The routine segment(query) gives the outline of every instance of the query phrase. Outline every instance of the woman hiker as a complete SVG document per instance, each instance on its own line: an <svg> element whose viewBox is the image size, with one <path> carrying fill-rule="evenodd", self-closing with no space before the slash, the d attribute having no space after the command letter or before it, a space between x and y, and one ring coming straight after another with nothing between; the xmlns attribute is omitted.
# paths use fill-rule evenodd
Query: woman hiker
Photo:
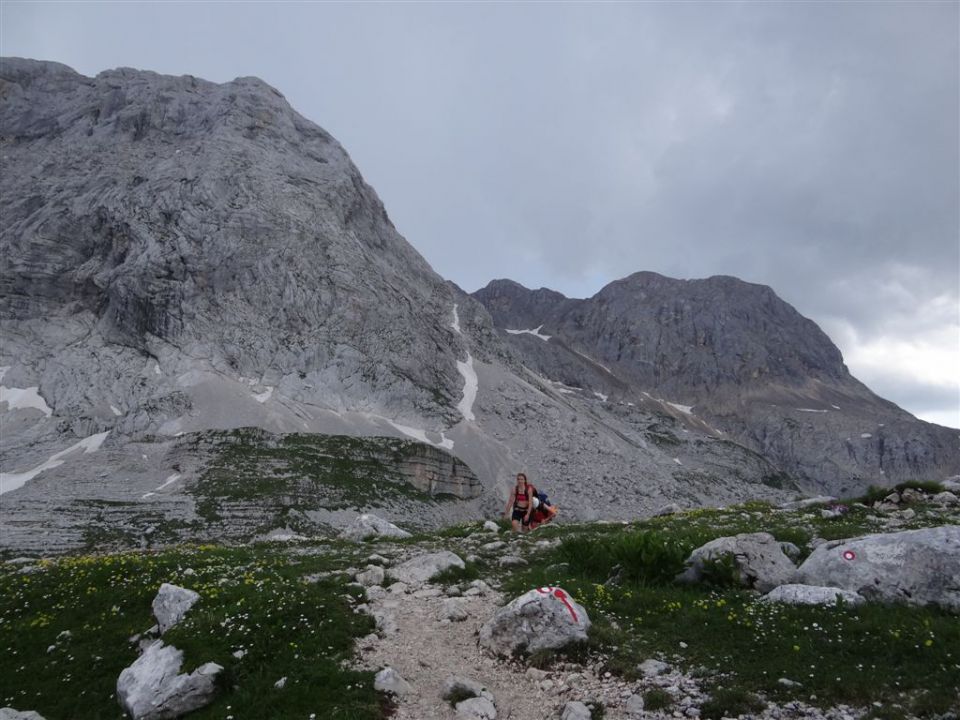
<svg viewBox="0 0 960 720"><path fill-rule="evenodd" d="M528 483L526 475L521 472L516 475L516 486L512 489L506 506L504 515L511 519L512 528L514 532L528 531L533 504L532 500L536 490L533 485Z"/></svg>

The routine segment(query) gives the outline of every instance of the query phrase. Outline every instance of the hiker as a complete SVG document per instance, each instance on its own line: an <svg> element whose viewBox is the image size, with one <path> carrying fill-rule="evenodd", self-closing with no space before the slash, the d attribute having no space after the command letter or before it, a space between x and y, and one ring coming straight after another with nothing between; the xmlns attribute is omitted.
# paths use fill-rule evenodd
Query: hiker
<svg viewBox="0 0 960 720"><path fill-rule="evenodd" d="M533 506L533 510L530 516L529 530L532 530L539 526L547 523L553 520L558 513L558 508L550 503L546 495L542 492L534 492L532 502Z"/></svg>
<svg viewBox="0 0 960 720"><path fill-rule="evenodd" d="M536 491L532 484L528 483L526 474L521 472L516 475L516 484L509 496L504 515L511 519L512 528L514 532L528 531L533 505L532 500Z"/></svg>

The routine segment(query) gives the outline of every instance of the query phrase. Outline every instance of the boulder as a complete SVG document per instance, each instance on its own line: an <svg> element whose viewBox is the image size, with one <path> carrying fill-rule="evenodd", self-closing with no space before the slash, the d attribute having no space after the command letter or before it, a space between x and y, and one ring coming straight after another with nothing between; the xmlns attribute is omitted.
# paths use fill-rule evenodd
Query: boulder
<svg viewBox="0 0 960 720"><path fill-rule="evenodd" d="M439 573L452 567L465 568L465 563L460 557L450 551L439 551L441 552L419 555L391 569L390 574L395 580L411 585L418 585L426 582Z"/></svg>
<svg viewBox="0 0 960 720"><path fill-rule="evenodd" d="M669 672L671 668L667 663L653 659L648 659L637 665L637 670L645 677L654 677Z"/></svg>
<svg viewBox="0 0 960 720"><path fill-rule="evenodd" d="M573 600L567 592L558 587L546 587L532 590L518 597L496 612L480 629L479 644L496 654L506 656L524 650L531 653L539 650L560 648L571 643L586 640L590 621L585 609Z"/></svg>
<svg viewBox="0 0 960 720"><path fill-rule="evenodd" d="M180 674L184 654L175 647L164 645L163 641L155 641L135 662L120 673L116 686L117 696L121 706L135 720L161 720L176 718L209 704L214 698L216 677L224 668L214 663L206 663L189 674Z"/></svg>
<svg viewBox="0 0 960 720"><path fill-rule="evenodd" d="M943 505L956 505L960 500L953 492L947 491L938 493L932 497L933 502Z"/></svg>
<svg viewBox="0 0 960 720"><path fill-rule="evenodd" d="M741 585L764 592L768 592L777 586L793 582L797 569L771 534L762 532L740 534L735 536L718 538L693 551L687 561L687 569L675 578L681 582L699 582L703 577L706 562L719 560L727 556L731 556L738 571Z"/></svg>
<svg viewBox="0 0 960 720"><path fill-rule="evenodd" d="M496 720L497 716L497 712L493 703L488 699L484 697L474 697L462 701L456 704L456 717L466 720Z"/></svg>
<svg viewBox="0 0 960 720"><path fill-rule="evenodd" d="M953 476L943 481L941 485L945 490L956 493L960 492L960 475L956 476Z"/></svg>
<svg viewBox="0 0 960 720"><path fill-rule="evenodd" d="M776 588L760 599L764 602L777 602L795 605L835 605L839 597L847 604L853 606L862 605L866 599L854 592L834 587L827 587L798 584L788 584Z"/></svg>
<svg viewBox="0 0 960 720"><path fill-rule="evenodd" d="M464 607L464 601L456 599L448 599L444 600L438 613L438 619L443 620L448 620L452 622L459 622L464 621L469 617L468 613Z"/></svg>
<svg viewBox="0 0 960 720"><path fill-rule="evenodd" d="M179 623L191 607L200 599L200 595L194 591L164 582L160 588L152 603L153 613L158 622L160 634Z"/></svg>
<svg viewBox="0 0 960 720"><path fill-rule="evenodd" d="M484 522L483 527L484 530L489 532L498 533L500 532L500 527L493 521L488 520Z"/></svg>
<svg viewBox="0 0 960 720"><path fill-rule="evenodd" d="M916 605L934 604L960 610L960 526L951 525L885 534L877 534L825 543L815 549L798 570L798 582L814 585L837 587L856 592L868 599L889 602L903 602Z"/></svg>
<svg viewBox="0 0 960 720"><path fill-rule="evenodd" d="M584 703L577 701L572 701L565 704L560 716L561 720L591 720L592 714L590 710Z"/></svg>
<svg viewBox="0 0 960 720"><path fill-rule="evenodd" d="M442 698L449 701L457 697L463 697L467 696L478 697L482 697L494 702L494 697L490 691L483 685L477 681L452 675L445 680L442 691Z"/></svg>
<svg viewBox="0 0 960 720"><path fill-rule="evenodd" d="M45 720L41 715L34 711L20 711L7 707L5 708L0 708L0 720Z"/></svg>
<svg viewBox="0 0 960 720"><path fill-rule="evenodd" d="M381 586L385 578L385 572L382 567L375 565L368 565L365 570L355 574L355 580L364 587Z"/></svg>
<svg viewBox="0 0 960 720"><path fill-rule="evenodd" d="M374 689L381 692L386 692L400 696L408 694L413 690L412 686L406 681L392 668L388 666L384 668L375 675Z"/></svg>
<svg viewBox="0 0 960 720"><path fill-rule="evenodd" d="M408 538L412 535L391 523L371 513L365 513L358 516L352 525L342 531L340 537L354 541L362 541L373 537L396 538Z"/></svg>

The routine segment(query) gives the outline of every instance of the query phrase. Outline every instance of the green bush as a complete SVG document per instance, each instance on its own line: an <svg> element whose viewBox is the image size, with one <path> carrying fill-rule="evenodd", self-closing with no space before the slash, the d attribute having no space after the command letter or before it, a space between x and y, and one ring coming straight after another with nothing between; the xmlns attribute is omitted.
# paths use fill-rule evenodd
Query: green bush
<svg viewBox="0 0 960 720"><path fill-rule="evenodd" d="M673 705L673 698L667 691L660 688L654 688L645 692L643 697L644 701L644 709L648 711L667 710Z"/></svg>
<svg viewBox="0 0 960 720"><path fill-rule="evenodd" d="M621 583L650 585L667 584L684 569L685 560L695 546L688 542L680 542L663 533L655 531L634 531L608 537L592 538L577 536L564 540L559 549L559 557L569 565L570 571L592 581L603 582L617 574Z"/></svg>
<svg viewBox="0 0 960 720"><path fill-rule="evenodd" d="M756 695L739 688L716 688L711 694L711 696L701 709L701 717L717 720L724 717L737 717L744 714L761 712L765 706Z"/></svg>

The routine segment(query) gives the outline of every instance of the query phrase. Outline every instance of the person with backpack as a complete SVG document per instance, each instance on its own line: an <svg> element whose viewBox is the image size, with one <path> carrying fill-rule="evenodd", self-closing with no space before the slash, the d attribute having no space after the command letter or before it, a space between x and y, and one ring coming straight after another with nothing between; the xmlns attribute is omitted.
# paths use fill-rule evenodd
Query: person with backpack
<svg viewBox="0 0 960 720"><path fill-rule="evenodd" d="M558 512L558 508L549 502L547 495L541 491L536 491L533 496L533 511L530 516L529 529L532 530L539 526L552 521Z"/></svg>
<svg viewBox="0 0 960 720"><path fill-rule="evenodd" d="M527 532L530 528L530 519L533 508L533 501L536 491L533 485L528 482L525 473L521 472L516 475L516 483L509 496L504 515L511 520L513 532Z"/></svg>

